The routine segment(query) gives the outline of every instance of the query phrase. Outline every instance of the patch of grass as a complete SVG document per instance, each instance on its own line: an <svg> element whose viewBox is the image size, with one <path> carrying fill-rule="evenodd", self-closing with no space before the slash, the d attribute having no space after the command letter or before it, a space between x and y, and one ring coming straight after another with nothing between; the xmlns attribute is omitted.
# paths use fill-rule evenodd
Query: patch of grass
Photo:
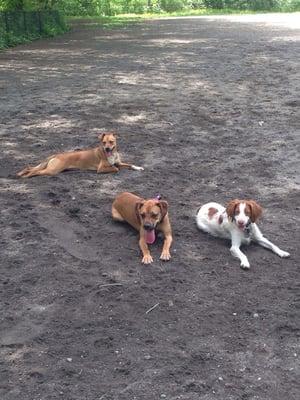
<svg viewBox="0 0 300 400"><path fill-rule="evenodd" d="M71 24L73 22L82 20L84 26L86 27L95 28L100 26L107 29L114 28L124 27L128 25L138 23L144 20L148 19L163 18L167 17L202 16L225 15L230 15L255 14L270 13L270 11L237 10L228 8L220 9L209 9L201 8L203 9L189 10L184 10L173 12L148 13L138 14L120 14L116 16L72 16L66 17L66 21ZM271 12L283 12L280 10L274 10ZM286 12L291 12L290 10L286 10Z"/></svg>
<svg viewBox="0 0 300 400"><path fill-rule="evenodd" d="M172 12L166 13L168 12L160 13L158 16L166 17L171 16L203 16L218 15L239 14L237 15L244 14L252 14L263 13L260 11L261 12L249 10L240 10L228 8L218 9L211 9L201 8L203 9L188 10L184 10Z"/></svg>
<svg viewBox="0 0 300 400"><path fill-rule="evenodd" d="M134 14L123 14L125 15L111 16L91 16L77 17L79 16L73 17L65 17L68 24L72 25L72 22L78 22L82 21L82 25L88 28L97 28L101 26L102 28L107 29L124 27L131 24L135 23L139 23L147 18L144 14L140 15Z"/></svg>
<svg viewBox="0 0 300 400"><path fill-rule="evenodd" d="M54 37L58 35L62 34L69 30L69 28L66 24L64 27L57 26L54 26L50 24L44 24L43 29L43 33L42 37Z"/></svg>

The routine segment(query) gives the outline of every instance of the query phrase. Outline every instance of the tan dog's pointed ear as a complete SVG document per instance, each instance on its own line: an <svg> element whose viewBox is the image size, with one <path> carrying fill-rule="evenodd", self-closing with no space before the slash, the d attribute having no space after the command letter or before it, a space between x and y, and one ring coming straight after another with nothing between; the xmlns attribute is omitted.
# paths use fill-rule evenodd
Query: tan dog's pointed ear
<svg viewBox="0 0 300 400"><path fill-rule="evenodd" d="M103 139L106 134L107 133L103 133L99 135L98 138L102 143L102 141Z"/></svg>
<svg viewBox="0 0 300 400"><path fill-rule="evenodd" d="M251 212L250 218L252 223L254 223L262 214L262 208L258 203L253 200L248 200L245 202L249 205Z"/></svg>
<svg viewBox="0 0 300 400"><path fill-rule="evenodd" d="M168 205L167 201L162 200L158 202L158 206L160 207L161 211L161 217L162 215L161 221L163 220L166 215L168 211Z"/></svg>
<svg viewBox="0 0 300 400"><path fill-rule="evenodd" d="M140 210L144 203L142 200L141 202L137 202L135 206L135 212L138 219L139 221L140 219Z"/></svg>
<svg viewBox="0 0 300 400"><path fill-rule="evenodd" d="M226 208L226 212L229 218L232 220L234 216L236 206L240 203L240 200L236 199L232 200L228 203L228 204Z"/></svg>

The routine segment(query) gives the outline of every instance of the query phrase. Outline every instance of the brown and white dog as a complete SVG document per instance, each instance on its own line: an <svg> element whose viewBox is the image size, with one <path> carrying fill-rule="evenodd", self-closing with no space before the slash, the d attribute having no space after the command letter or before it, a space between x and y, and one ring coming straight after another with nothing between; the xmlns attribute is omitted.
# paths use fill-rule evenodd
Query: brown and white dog
<svg viewBox="0 0 300 400"><path fill-rule="evenodd" d="M199 229L215 236L227 239L231 239L231 246L230 250L233 256L239 258L241 267L247 269L251 267L245 254L241 252L240 247L243 244L249 244L253 241L266 248L271 250L281 257L290 257L289 253L282 250L264 237L255 222L262 215L262 208L253 200L240 200L236 199L229 202L226 209L220 204L213 202L208 203L202 206L199 210L196 217L196 222Z"/></svg>
<svg viewBox="0 0 300 400"><path fill-rule="evenodd" d="M149 264L153 262L148 245L154 243L156 236L156 230L162 232L164 236L164 242L160 260L168 261L171 257L170 252L170 248L172 241L172 233L168 213L168 203L162 200L158 197L154 199L150 199L146 200L126 191L116 196L112 206L112 216L115 221L125 221L131 225L134 228L139 231L140 235L139 245L143 255L142 263Z"/></svg>
<svg viewBox="0 0 300 400"><path fill-rule="evenodd" d="M98 137L100 141L100 146L92 149L68 152L52 155L35 167L28 166L18 173L17 176L24 178L28 178L34 176L48 175L51 176L56 175L65 170L74 168L84 170L95 170L99 173L103 173L118 172L120 169L125 168L135 170L143 170L143 167L139 167L134 165L123 163L121 161L119 153L117 151L117 139L115 134L111 132L107 132L102 134Z"/></svg>

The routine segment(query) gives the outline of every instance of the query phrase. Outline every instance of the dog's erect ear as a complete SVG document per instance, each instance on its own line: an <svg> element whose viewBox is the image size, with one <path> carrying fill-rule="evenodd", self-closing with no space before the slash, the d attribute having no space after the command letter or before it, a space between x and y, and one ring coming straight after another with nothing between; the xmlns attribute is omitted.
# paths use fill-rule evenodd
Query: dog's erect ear
<svg viewBox="0 0 300 400"><path fill-rule="evenodd" d="M137 202L135 206L135 209L136 215L139 221L140 219L140 210L144 203L142 200L141 202Z"/></svg>
<svg viewBox="0 0 300 400"><path fill-rule="evenodd" d="M226 212L228 216L232 221L233 219L236 207L240 202L241 201L237 199L233 199L235 200L230 201L227 206L226 208Z"/></svg>
<svg viewBox="0 0 300 400"><path fill-rule="evenodd" d="M117 139L117 136L115 132L108 131L106 132L105 132L99 135L98 138L101 142L103 138L105 135L110 135L115 136L113 137Z"/></svg>
<svg viewBox="0 0 300 400"><path fill-rule="evenodd" d="M245 202L249 205L251 212L250 218L252 223L254 223L262 214L262 207L257 203L253 200L248 200Z"/></svg>
<svg viewBox="0 0 300 400"><path fill-rule="evenodd" d="M158 206L160 207L161 211L161 218L162 216L161 221L162 221L166 215L168 211L168 205L167 201L162 200L158 202Z"/></svg>

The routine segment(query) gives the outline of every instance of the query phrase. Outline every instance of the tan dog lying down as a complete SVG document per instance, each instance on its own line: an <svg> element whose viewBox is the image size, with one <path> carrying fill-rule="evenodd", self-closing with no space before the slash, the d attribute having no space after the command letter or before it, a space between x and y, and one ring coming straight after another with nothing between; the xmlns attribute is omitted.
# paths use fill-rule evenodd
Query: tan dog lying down
<svg viewBox="0 0 300 400"><path fill-rule="evenodd" d="M143 170L143 168L121 162L117 149L116 137L114 133L108 132L102 134L98 137L101 143L98 147L91 149L63 153L52 155L35 167L28 166L17 174L17 176L25 178L40 175L48 175L53 176L65 170L75 168L83 170L95 170L99 173L103 173L118 172L120 169L125 168L135 170Z"/></svg>
<svg viewBox="0 0 300 400"><path fill-rule="evenodd" d="M153 260L149 250L148 245L154 243L156 236L155 230L161 231L164 235L164 241L163 248L160 259L167 261L170 259L170 248L172 241L172 233L168 215L168 202L159 200L159 198L146 200L128 192L125 192L118 195L114 201L112 207L112 216L114 220L121 221L125 221L140 232L140 236L139 245L143 254L142 263L149 264L153 262Z"/></svg>

